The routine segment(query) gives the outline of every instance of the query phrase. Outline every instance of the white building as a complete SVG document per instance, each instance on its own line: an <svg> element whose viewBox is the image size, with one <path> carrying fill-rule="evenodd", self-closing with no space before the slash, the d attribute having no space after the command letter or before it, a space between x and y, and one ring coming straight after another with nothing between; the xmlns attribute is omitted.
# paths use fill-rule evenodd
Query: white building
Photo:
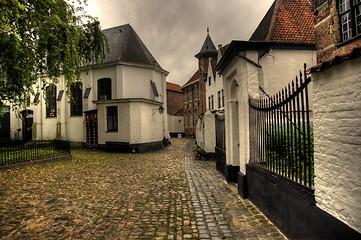
<svg viewBox="0 0 361 240"><path fill-rule="evenodd" d="M296 3L288 1L276 0L270 8L252 35L249 41L232 41L217 66L217 72L223 76L225 111L226 161L224 171L228 181L237 182L237 173L245 174L246 166L249 160L249 109L248 100L249 96L256 97L263 95L271 96L282 89L296 77L305 63L309 66L313 66L316 62L316 54L314 41L313 14L309 2L303 0Z"/></svg>
<svg viewBox="0 0 361 240"><path fill-rule="evenodd" d="M77 142L82 142L89 146L96 146L107 149L142 152L162 148L162 141L164 137L168 138L168 127L167 114L162 112L167 109L166 92L166 78L168 72L162 69L131 26L127 24L102 31L108 39L110 52L106 56L101 66L96 66L88 72L82 70L80 81L69 89L72 93L74 101L70 101L66 94L67 88L63 77L61 76L56 84L48 87L44 92L40 90L43 78L39 80L35 87L37 94L30 99L32 103L27 109L27 120L19 120L13 113L10 119L10 132L16 133L18 128L25 134L20 134L23 138L36 140L43 139L62 139ZM11 138L15 138L15 134L9 134ZM25 129L32 129L26 134ZM45 99L49 101L45 105Z"/></svg>
<svg viewBox="0 0 361 240"><path fill-rule="evenodd" d="M197 119L196 132L196 138L198 146L200 147L208 153L214 153L216 145L216 130L215 119L216 115L223 116L224 114L224 99L223 80L222 75L216 73L216 61L214 61L210 58L208 61L208 68L205 85L206 93L206 111ZM228 45L224 47L219 44L218 49L217 60L220 60Z"/></svg>

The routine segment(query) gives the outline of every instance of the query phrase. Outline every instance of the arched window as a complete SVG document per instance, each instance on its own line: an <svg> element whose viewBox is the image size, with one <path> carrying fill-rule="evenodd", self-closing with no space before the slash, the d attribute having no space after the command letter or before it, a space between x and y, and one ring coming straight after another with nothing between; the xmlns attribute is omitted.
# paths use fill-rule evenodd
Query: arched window
<svg viewBox="0 0 361 240"><path fill-rule="evenodd" d="M98 80L98 100L108 100L112 99L111 92L111 79L109 78L103 78Z"/></svg>

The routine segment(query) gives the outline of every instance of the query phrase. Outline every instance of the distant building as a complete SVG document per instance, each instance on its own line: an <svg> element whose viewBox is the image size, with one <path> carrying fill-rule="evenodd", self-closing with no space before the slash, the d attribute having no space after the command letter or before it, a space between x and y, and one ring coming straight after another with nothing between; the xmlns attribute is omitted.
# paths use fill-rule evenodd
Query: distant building
<svg viewBox="0 0 361 240"><path fill-rule="evenodd" d="M23 113L24 119L18 118L14 112L4 116L9 119L1 119L1 132L6 129L6 137L13 139L18 138L38 140L43 139L63 139L83 143L88 146L95 146L100 148L129 151L143 152L162 148L162 139L168 136L168 127L167 114L163 114L163 110L167 109L166 92L166 77L169 73L161 67L149 51L131 26L127 24L102 31L108 39L110 52L106 56L101 66L96 66L88 72L82 70L79 82L69 88L75 101L70 101L66 93L66 83L63 76L60 76L56 84L51 84L46 88L45 92L41 90L43 80L50 83L46 76L42 77L34 87L36 95L31 97L32 104L25 109L17 110ZM2 123L7 123L4 128Z"/></svg>
<svg viewBox="0 0 361 240"><path fill-rule="evenodd" d="M180 86L176 84L168 82L166 83L167 95L167 107L168 121L168 125L169 133L171 137L178 137L179 133L182 137L184 134L184 96Z"/></svg>
<svg viewBox="0 0 361 240"><path fill-rule="evenodd" d="M199 53L194 56L198 59L198 69L182 88L184 95L184 101L185 130L185 134L189 136L195 136L195 128L198 117L205 112L207 107L206 92L206 84L209 64L210 60L214 66L216 65L218 52L209 34L209 30L207 28L207 35Z"/></svg>

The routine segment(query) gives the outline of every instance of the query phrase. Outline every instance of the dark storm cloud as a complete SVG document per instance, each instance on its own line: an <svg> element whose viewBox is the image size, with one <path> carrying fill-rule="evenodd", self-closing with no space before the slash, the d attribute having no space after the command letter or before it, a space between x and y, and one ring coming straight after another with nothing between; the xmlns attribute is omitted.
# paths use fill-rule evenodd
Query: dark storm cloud
<svg viewBox="0 0 361 240"><path fill-rule="evenodd" d="M182 85L186 82L197 69L197 59L193 56L198 53L207 34L206 29L210 27L210 35L215 45L222 44L224 45L235 39L247 40L269 8L273 0L157 0L110 0L106 1L100 0L89 0L89 13L99 18L103 29L128 23L130 23L148 48L163 68L171 72L166 80Z"/></svg>

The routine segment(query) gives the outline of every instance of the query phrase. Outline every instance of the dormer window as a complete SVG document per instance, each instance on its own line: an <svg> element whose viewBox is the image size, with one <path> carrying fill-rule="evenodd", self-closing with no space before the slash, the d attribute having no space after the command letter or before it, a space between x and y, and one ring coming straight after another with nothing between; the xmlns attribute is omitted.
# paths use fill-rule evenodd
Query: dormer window
<svg viewBox="0 0 361 240"><path fill-rule="evenodd" d="M339 0L338 4L340 20L341 30L341 34L342 42L346 41L354 37L361 35L361 0Z"/></svg>

